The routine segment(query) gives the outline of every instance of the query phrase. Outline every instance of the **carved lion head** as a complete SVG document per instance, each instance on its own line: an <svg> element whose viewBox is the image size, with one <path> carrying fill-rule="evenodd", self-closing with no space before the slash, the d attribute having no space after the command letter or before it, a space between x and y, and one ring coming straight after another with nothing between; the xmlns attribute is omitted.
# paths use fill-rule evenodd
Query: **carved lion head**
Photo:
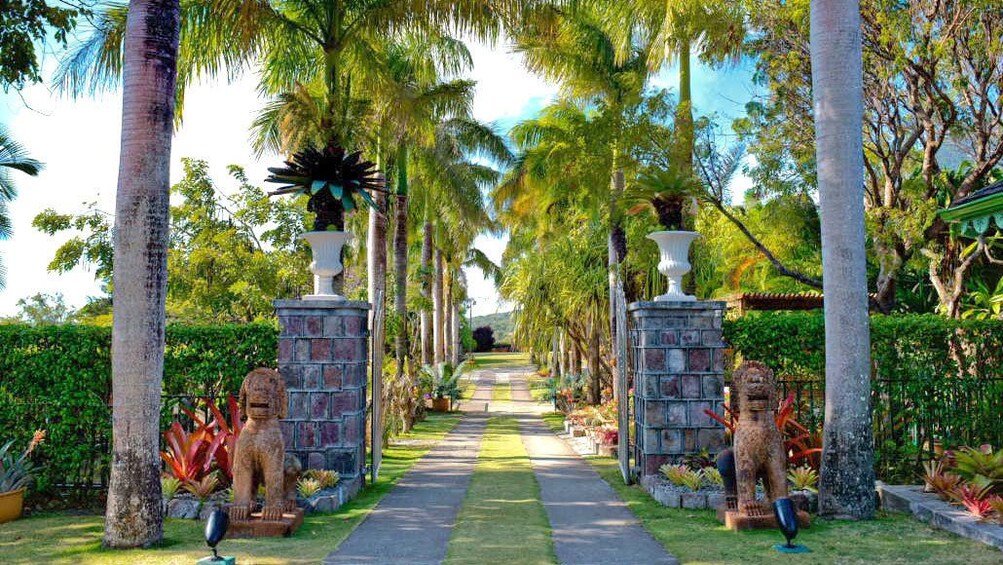
<svg viewBox="0 0 1003 565"><path fill-rule="evenodd" d="M776 382L772 370L763 364L755 361L745 361L733 374L732 383L736 393L733 398L737 401L739 412L774 411L777 405L777 393Z"/></svg>
<svg viewBox="0 0 1003 565"><path fill-rule="evenodd" d="M246 376L240 389L238 402L241 412L245 414L249 420L265 420L277 418L285 418L287 414L287 396L283 376L275 370L266 368L256 368Z"/></svg>

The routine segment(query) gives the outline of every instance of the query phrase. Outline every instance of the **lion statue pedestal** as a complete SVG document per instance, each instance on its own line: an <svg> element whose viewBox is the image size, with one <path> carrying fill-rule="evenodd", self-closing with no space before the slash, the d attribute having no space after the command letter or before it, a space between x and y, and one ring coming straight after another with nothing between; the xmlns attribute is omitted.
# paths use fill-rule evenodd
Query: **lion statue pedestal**
<svg viewBox="0 0 1003 565"><path fill-rule="evenodd" d="M773 372L761 363L745 362L734 373L732 387L732 408L739 413L734 434L734 448L722 452L718 458L718 467L725 481L726 503L717 510L718 519L732 530L778 528L772 505L774 501L788 496L787 483L787 459L781 430L777 428L775 413L779 401ZM756 500L756 482L761 479L766 492L766 502ZM805 511L797 512L799 527L810 527L810 517Z"/></svg>
<svg viewBox="0 0 1003 565"><path fill-rule="evenodd" d="M287 399L283 376L271 369L259 368L246 375L240 390L238 402L241 412L248 417L236 444L233 466L234 502L226 507L230 523L227 537L252 537L289 536L303 523L304 511L296 506L296 482L302 466L296 456L284 456L284 443L279 420L286 416ZM265 488L265 502L260 511L256 511L255 497L260 484Z"/></svg>

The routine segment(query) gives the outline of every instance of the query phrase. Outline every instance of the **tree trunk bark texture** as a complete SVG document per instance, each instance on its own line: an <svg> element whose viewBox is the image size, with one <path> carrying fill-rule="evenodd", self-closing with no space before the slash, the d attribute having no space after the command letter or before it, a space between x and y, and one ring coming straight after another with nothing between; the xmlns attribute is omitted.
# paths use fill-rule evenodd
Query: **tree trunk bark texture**
<svg viewBox="0 0 1003 565"><path fill-rule="evenodd" d="M367 254L368 298L374 307L369 311L370 327L376 308L376 299L378 291L382 296L385 305L386 303L387 233L387 199L385 194L381 192L374 192L373 197L380 210L370 209L368 221L367 242ZM378 339L375 343L382 343Z"/></svg>
<svg viewBox="0 0 1003 565"><path fill-rule="evenodd" d="M398 332L395 339L395 350L398 369L397 378L403 375L405 359L408 346L408 323L406 296L408 263L407 228L408 198L406 194L397 194L396 199L393 246L394 268L394 311L399 323Z"/></svg>
<svg viewBox="0 0 1003 565"><path fill-rule="evenodd" d="M864 218L862 121L863 117L862 84L862 55L859 4L857 0L812 0L810 18L812 76L817 142L818 181L820 194L824 293L825 297L826 391L820 490L820 515L869 520L875 513L873 451L870 403L870 352Z"/></svg>
<svg viewBox="0 0 1003 565"><path fill-rule="evenodd" d="M433 313L433 360L435 364L444 363L444 331L443 278L443 259L441 251L436 248L433 252L433 267L434 271L432 289Z"/></svg>
<svg viewBox="0 0 1003 565"><path fill-rule="evenodd" d="M453 364L454 360L453 342L452 338L453 332L453 320L452 313L455 279L454 274L446 261L443 277L444 296L443 297L443 357L445 361Z"/></svg>
<svg viewBox="0 0 1003 565"><path fill-rule="evenodd" d="M163 539L163 509L160 484L159 431L160 402L165 340L165 307L169 218L170 159L174 117L180 16L179 0L134 0L130 3L125 36L121 149L114 237L114 301L116 305L112 337L113 453L103 544L108 547L121 548L149 546Z"/></svg>
<svg viewBox="0 0 1003 565"><path fill-rule="evenodd" d="M423 227L423 235L421 257L422 282L421 287L421 294L426 303L432 299L432 284L431 280L433 248L432 227L431 223L426 221ZM432 311L425 305L420 312L420 333L422 360L422 365L431 365L434 361L433 346Z"/></svg>

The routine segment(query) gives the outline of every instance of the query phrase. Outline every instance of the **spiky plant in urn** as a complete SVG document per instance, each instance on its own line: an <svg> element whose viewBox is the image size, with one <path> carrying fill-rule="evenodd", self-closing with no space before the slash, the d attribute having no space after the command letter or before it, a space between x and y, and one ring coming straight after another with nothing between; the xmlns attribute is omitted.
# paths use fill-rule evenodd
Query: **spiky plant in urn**
<svg viewBox="0 0 1003 565"><path fill-rule="evenodd" d="M314 294L302 298L320 300L343 300L344 297L335 293L334 280L343 270L341 259L344 244L351 239L351 234L345 231L345 214L357 210L360 200L373 209L379 209L369 192L384 191L374 163L364 160L360 152L350 152L333 141L321 149L309 147L295 154L285 163L285 167L268 168L270 174L266 182L284 184L269 195L308 195L308 211L315 213L314 228L301 236L311 245L313 260L310 267L314 277Z"/></svg>
<svg viewBox="0 0 1003 565"><path fill-rule="evenodd" d="M703 192L698 181L690 175L670 169L659 169L642 173L634 184L625 192L625 200L634 204L626 212L633 215L646 211L653 212L663 230L654 232L647 236L658 245L660 253L659 271L668 278L668 289L666 293L655 297L655 301L695 301L695 296L684 294L681 284L682 278L691 268L688 258L689 246L700 234L684 229L684 217L686 208L692 205Z"/></svg>

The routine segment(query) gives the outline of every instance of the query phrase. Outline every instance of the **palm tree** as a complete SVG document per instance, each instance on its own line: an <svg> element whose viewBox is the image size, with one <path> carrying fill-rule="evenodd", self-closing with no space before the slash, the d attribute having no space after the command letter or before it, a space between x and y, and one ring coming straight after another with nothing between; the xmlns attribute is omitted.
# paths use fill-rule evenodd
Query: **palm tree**
<svg viewBox="0 0 1003 565"><path fill-rule="evenodd" d="M447 347L446 326L447 305L445 297L447 290L446 266L449 261L461 261L466 258L466 250L473 241L472 236L465 245L453 246L448 256L442 254L449 236L458 237L456 229L477 231L492 224L485 210L481 189L491 186L498 180L498 172L491 167L473 162L473 158L482 157L504 168L512 161L512 153L493 128L464 115L455 115L439 122L435 127L432 143L415 147L411 154L413 168L412 185L423 221L421 263L422 278L429 281L422 285L423 297L426 287L432 303L431 312L423 310L421 316L421 334L423 365L426 355L435 363L445 359Z"/></svg>
<svg viewBox="0 0 1003 565"><path fill-rule="evenodd" d="M8 239L12 234L12 226L7 207L7 203L13 200L17 194L16 186L8 174L10 170L18 171L31 176L37 176L43 167L41 163L29 157L24 148L8 135L7 130L0 125L0 240ZM0 259L0 290L5 289L6 277L6 269Z"/></svg>
<svg viewBox="0 0 1003 565"><path fill-rule="evenodd" d="M604 15L616 28L625 31L617 37L619 56L623 58L630 57L636 47L637 33L630 33L638 26L656 34L649 46L649 65L653 71L667 64L678 64L679 97L675 120L676 135L672 150L672 164L682 171L692 172L695 138L691 85L692 81L691 58L694 51L704 60L712 62L736 62L740 56L745 34L743 12L740 3L717 0L675 0L668 2L652 2L645 0L629 0L625 2L601 3L605 6Z"/></svg>
<svg viewBox="0 0 1003 565"><path fill-rule="evenodd" d="M817 167L821 209L823 280L825 297L826 373L824 440L820 482L820 513L825 516L870 519L875 513L872 426L870 406L870 350L863 200L863 153L862 128L863 112L861 27L858 0L812 0L810 14L812 78L815 115Z"/></svg>
<svg viewBox="0 0 1003 565"><path fill-rule="evenodd" d="M517 51L522 52L530 69L561 84L562 94L569 99L602 107L610 120L611 141L609 149L612 160L610 173L608 262L609 274L609 322L614 343L626 338L615 333L616 309L613 298L620 265L626 257L626 241L622 226L622 215L618 212L617 199L625 188L624 165L626 153L622 137L626 112L641 102L649 73L648 57L653 36L640 26L632 25L626 30L616 30L616 37L604 18L603 3L585 3L578 8L567 12L544 6L516 35ZM629 34L637 42L632 44L628 57L618 50L617 38L619 33Z"/></svg>
<svg viewBox="0 0 1003 565"><path fill-rule="evenodd" d="M174 118L176 67L180 21L179 0L132 0L125 30L122 137L114 239L114 315L112 333L113 447L111 475L106 510L104 545L111 547L146 547L162 540L163 509L160 484L159 431L160 400L164 350L169 206L169 171Z"/></svg>

